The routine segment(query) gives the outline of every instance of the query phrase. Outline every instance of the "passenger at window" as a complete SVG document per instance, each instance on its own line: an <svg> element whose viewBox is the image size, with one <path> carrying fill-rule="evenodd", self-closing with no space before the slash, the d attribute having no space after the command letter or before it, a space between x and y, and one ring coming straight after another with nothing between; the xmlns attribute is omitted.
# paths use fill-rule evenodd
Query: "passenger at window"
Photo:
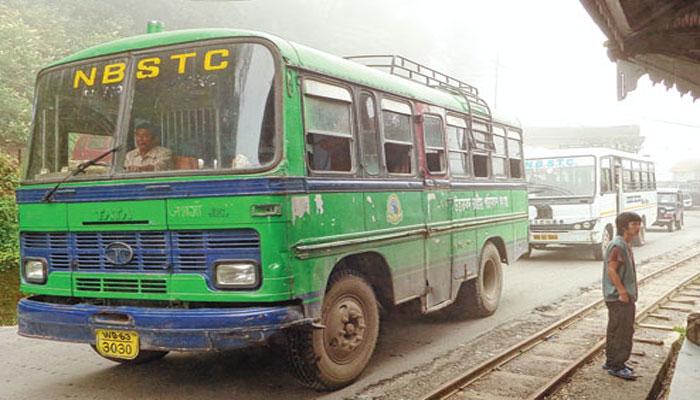
<svg viewBox="0 0 700 400"><path fill-rule="evenodd" d="M172 168L172 154L171 150L158 145L157 129L148 123L144 123L137 126L134 133L136 148L127 153L124 165L125 169L130 172L139 172L168 170Z"/></svg>
<svg viewBox="0 0 700 400"><path fill-rule="evenodd" d="M319 171L350 171L351 167L351 161L349 151L348 140L330 136L322 136L320 135L316 137L311 156L311 161L312 169Z"/></svg>

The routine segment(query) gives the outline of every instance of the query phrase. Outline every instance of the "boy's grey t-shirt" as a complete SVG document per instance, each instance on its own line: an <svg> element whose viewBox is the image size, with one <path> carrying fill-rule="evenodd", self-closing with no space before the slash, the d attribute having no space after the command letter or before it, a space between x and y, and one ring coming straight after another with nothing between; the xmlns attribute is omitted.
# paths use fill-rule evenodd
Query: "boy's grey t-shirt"
<svg viewBox="0 0 700 400"><path fill-rule="evenodd" d="M612 283L607 273L608 264L614 257L620 264L617 270L621 280L632 301L636 301L638 297L636 268L633 256L628 244L623 240L622 236L616 236L611 242L606 250L603 266L603 275L602 282L604 299L608 302L619 301L619 294L617 289Z"/></svg>

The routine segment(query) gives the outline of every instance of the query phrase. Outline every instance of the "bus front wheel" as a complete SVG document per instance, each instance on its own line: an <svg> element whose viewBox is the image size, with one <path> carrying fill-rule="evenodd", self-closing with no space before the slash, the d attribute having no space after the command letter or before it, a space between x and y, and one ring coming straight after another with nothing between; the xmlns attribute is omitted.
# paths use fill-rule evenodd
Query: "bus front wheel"
<svg viewBox="0 0 700 400"><path fill-rule="evenodd" d="M602 261L604 257L604 255L611 240L611 233L609 228L604 229L602 239L600 244L594 246L593 253L595 260Z"/></svg>
<svg viewBox="0 0 700 400"><path fill-rule="evenodd" d="M288 332L287 337L288 344L287 348L289 361L297 378L303 385L318 390L331 390L343 387L357 379L368 363L375 348L379 332L379 312L377 300L371 286L360 274L350 270L337 273L332 277L324 297L319 327L309 327L293 329Z"/></svg>

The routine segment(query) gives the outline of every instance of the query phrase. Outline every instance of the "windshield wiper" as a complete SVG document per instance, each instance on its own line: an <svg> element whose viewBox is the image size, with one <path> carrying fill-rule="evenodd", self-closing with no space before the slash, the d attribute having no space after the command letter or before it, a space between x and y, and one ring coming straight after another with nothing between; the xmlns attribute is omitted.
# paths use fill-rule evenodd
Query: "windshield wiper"
<svg viewBox="0 0 700 400"><path fill-rule="evenodd" d="M54 194L59 188L60 186L74 176L84 172L88 167L95 165L101 160L111 154L117 151L122 146L118 145L108 150L94 158L78 165L76 169L69 174L44 195L42 201L46 202L50 202Z"/></svg>

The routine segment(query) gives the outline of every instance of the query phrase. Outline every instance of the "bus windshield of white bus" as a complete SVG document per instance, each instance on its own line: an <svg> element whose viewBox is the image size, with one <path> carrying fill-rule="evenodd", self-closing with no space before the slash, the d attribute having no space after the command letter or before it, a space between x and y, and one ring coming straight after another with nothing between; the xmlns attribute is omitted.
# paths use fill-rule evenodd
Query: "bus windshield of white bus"
<svg viewBox="0 0 700 400"><path fill-rule="evenodd" d="M531 159L525 161L529 196L533 198L582 196L591 197L595 194L595 160L593 156L574 156L553 158Z"/></svg>

